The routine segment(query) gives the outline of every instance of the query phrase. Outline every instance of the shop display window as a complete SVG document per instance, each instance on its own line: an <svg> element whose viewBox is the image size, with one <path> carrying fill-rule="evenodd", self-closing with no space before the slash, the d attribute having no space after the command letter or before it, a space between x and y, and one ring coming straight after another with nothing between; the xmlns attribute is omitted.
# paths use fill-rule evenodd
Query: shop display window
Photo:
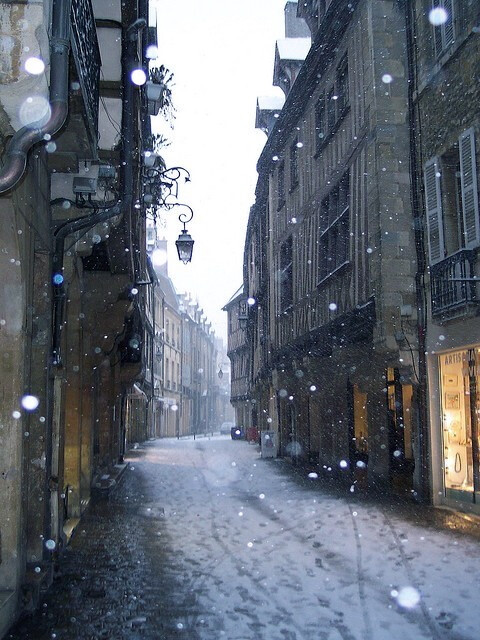
<svg viewBox="0 0 480 640"><path fill-rule="evenodd" d="M443 448L444 458L444 484L447 497L472 500L474 495L474 489L478 482L478 438L477 417L480 407L479 403L477 365L479 348L446 353L440 356L440 385L442 409Z"/></svg>

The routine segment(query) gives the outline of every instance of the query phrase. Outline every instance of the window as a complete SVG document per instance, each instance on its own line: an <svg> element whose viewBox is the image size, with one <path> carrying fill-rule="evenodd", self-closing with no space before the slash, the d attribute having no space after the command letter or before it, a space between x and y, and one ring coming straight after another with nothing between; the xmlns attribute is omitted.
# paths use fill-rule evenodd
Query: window
<svg viewBox="0 0 480 640"><path fill-rule="evenodd" d="M327 127L328 133L332 132L335 126L336 122L336 100L337 96L335 94L335 90L333 86L327 93Z"/></svg>
<svg viewBox="0 0 480 640"><path fill-rule="evenodd" d="M447 19L444 23L433 27L434 31L434 37L435 55L438 56L442 54L454 41L454 17L453 0L433 0L432 7L434 8L441 7L446 11Z"/></svg>
<svg viewBox="0 0 480 640"><path fill-rule="evenodd" d="M326 0L318 0L317 5L318 9L317 7L318 16L319 20L322 20L326 10Z"/></svg>
<svg viewBox="0 0 480 640"><path fill-rule="evenodd" d="M320 231L318 265L318 277L320 282L326 278L343 265L349 261L349 176L347 172L340 181L322 201L319 226Z"/></svg>
<svg viewBox="0 0 480 640"><path fill-rule="evenodd" d="M315 105L315 115L316 147L317 153L321 148L323 146L323 142L326 135L326 124L325 101L325 96L323 93Z"/></svg>
<svg viewBox="0 0 480 640"><path fill-rule="evenodd" d="M290 147L290 155L289 153L290 161L290 190L293 190L298 184L298 138L296 137Z"/></svg>
<svg viewBox="0 0 480 640"><path fill-rule="evenodd" d="M318 154L328 137L334 133L339 123L347 111L349 104L349 82L348 59L346 54L342 59L337 69L335 83L325 95L321 95L315 106L316 151Z"/></svg>
<svg viewBox="0 0 480 640"><path fill-rule="evenodd" d="M279 280L280 286L280 311L284 311L293 305L293 264L292 260L293 256L293 240L291 236L281 245L280 252L280 276Z"/></svg>
<svg viewBox="0 0 480 640"><path fill-rule="evenodd" d="M337 100L337 120L341 117L349 102L349 90L348 83L349 85L348 68L348 58L345 56L340 63L337 72L336 90Z"/></svg>
<svg viewBox="0 0 480 640"><path fill-rule="evenodd" d="M285 202L285 172L284 161L282 160L279 164L278 168L277 185L277 210L280 210L283 206Z"/></svg>
<svg viewBox="0 0 480 640"><path fill-rule="evenodd" d="M457 145L440 158L435 157L426 163L424 173L425 198L429 259L431 264L441 261L447 255L454 253L462 248L472 248L480 245L480 227L475 142L473 128L462 133Z"/></svg>

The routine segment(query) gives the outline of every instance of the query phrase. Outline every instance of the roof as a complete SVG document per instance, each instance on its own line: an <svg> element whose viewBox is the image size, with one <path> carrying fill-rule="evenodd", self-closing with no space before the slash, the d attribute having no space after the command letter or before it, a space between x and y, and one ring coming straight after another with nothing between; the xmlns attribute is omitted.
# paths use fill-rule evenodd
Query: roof
<svg viewBox="0 0 480 640"><path fill-rule="evenodd" d="M243 283L239 288L231 297L222 309L226 311L230 305L243 295Z"/></svg>
<svg viewBox="0 0 480 640"><path fill-rule="evenodd" d="M273 95L268 96L261 96L257 97L257 108L262 111L280 111L283 107L285 100L285 96L281 95L279 96Z"/></svg>
<svg viewBox="0 0 480 640"><path fill-rule="evenodd" d="M311 46L311 40L308 36L307 38L286 38L277 40L276 46L280 60L301 61L305 59Z"/></svg>
<svg viewBox="0 0 480 640"><path fill-rule="evenodd" d="M161 274L157 272L157 275L160 288L164 294L165 301L171 308L178 312L179 310L179 299L172 281L169 277Z"/></svg>

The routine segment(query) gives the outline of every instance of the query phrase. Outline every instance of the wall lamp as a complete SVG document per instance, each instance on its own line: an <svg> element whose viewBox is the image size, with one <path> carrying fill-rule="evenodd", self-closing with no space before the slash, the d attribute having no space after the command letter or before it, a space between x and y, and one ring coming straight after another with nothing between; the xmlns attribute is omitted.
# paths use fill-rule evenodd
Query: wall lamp
<svg viewBox="0 0 480 640"><path fill-rule="evenodd" d="M188 209L188 213L180 213L178 217L180 222L183 224L183 228L175 244L176 244L179 259L185 264L189 263L191 261L192 257L194 241L186 229L186 223L191 221L193 217L193 210L188 205L177 203L172 206L180 206Z"/></svg>
<svg viewBox="0 0 480 640"><path fill-rule="evenodd" d="M183 174L185 183L190 182L191 178L188 170L180 166L163 169L158 168L154 166L148 166L146 161L145 163L143 175L145 181L144 184L147 189L155 193L164 200L170 196L178 197L179 181Z"/></svg>

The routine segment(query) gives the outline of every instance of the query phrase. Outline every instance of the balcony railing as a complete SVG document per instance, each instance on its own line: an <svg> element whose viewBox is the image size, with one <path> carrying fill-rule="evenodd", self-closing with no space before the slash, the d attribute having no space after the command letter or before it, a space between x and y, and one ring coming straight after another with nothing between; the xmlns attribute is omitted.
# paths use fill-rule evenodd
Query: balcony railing
<svg viewBox="0 0 480 640"><path fill-rule="evenodd" d="M101 61L99 49L95 22L91 0L73 0L71 8L71 39L72 49L85 107L85 113L89 137L95 149L97 143L99 99L99 82Z"/></svg>
<svg viewBox="0 0 480 640"><path fill-rule="evenodd" d="M430 267L431 283L432 316L437 317L444 314L448 315L457 310L461 310L469 305L477 305L479 301L476 290L477 283L467 280L475 277L476 250L463 249Z"/></svg>

